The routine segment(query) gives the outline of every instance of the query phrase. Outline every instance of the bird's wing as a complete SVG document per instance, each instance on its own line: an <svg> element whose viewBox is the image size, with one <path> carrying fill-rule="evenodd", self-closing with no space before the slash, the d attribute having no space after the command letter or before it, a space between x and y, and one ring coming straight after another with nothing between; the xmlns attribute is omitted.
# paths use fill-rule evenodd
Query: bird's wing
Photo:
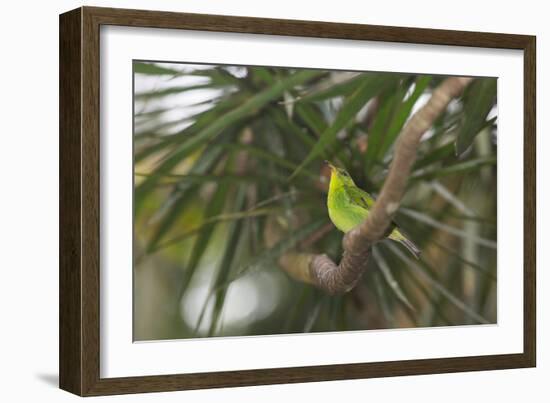
<svg viewBox="0 0 550 403"><path fill-rule="evenodd" d="M361 207L367 210L371 208L374 203L374 199L368 193L361 189L357 187L353 186L345 186L344 188L348 197L352 203Z"/></svg>
<svg viewBox="0 0 550 403"><path fill-rule="evenodd" d="M345 186L344 188L348 197L352 203L359 206L364 209L369 210L374 204L375 200L370 194L363 190L355 186ZM399 228L396 222L392 220L390 225L386 232L386 236L390 234L395 228Z"/></svg>

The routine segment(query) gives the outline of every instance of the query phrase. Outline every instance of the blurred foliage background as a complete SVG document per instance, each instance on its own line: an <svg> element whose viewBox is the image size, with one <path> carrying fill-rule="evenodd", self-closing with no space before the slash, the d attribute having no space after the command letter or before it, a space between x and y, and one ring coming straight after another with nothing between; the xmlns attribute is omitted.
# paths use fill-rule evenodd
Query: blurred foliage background
<svg viewBox="0 0 550 403"><path fill-rule="evenodd" d="M496 78L477 78L460 99L453 101L423 138L405 197L395 219L404 231L422 250L421 260L415 260L399 245L385 239L374 246L367 271L357 287L343 296L332 296L289 277L278 265L288 252L301 250L326 253L338 263L342 252L342 234L331 224L325 207L329 172L322 162L325 158L348 170L358 186L376 196L386 176L396 138L409 117L428 100L431 92L446 77L408 74L332 71L282 68L134 62L134 340L152 340L215 336L229 336L490 323L496 323L496 196L497 187Z"/></svg>

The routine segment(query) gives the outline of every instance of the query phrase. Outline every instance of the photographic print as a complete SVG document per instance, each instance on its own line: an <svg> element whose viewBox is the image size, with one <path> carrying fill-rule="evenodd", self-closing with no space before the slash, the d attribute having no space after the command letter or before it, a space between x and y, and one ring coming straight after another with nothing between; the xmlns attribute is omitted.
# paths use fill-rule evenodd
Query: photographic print
<svg viewBox="0 0 550 403"><path fill-rule="evenodd" d="M536 367L536 37L528 35L105 8L82 7L60 14L59 27L59 181L59 388L81 396L91 396L506 369Z"/></svg>
<svg viewBox="0 0 550 403"><path fill-rule="evenodd" d="M135 60L133 64L134 112L134 200L133 315L134 341L374 330L385 329L493 324L497 323L497 79L492 77L461 78L415 73L365 72L259 66L214 65ZM417 123L424 126L409 173L401 178L405 190L398 204L380 197L391 166L406 162L395 155L404 131L415 129ZM377 229L377 218L369 216L379 201L392 222ZM371 239L362 225L370 217L370 232L384 231Z"/></svg>

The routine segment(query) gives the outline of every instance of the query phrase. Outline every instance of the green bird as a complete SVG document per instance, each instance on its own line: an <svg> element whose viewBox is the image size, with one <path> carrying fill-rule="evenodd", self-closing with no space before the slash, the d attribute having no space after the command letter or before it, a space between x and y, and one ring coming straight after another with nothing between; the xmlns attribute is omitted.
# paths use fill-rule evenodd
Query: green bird
<svg viewBox="0 0 550 403"><path fill-rule="evenodd" d="M367 218L370 209L373 205L375 201L368 193L356 186L353 180L347 171L341 168L336 167L327 161L325 161L329 166L331 170L331 175L328 195L327 200L327 205L330 219L339 230L345 233L357 226ZM394 223L387 237L403 245L418 259L421 252L418 247L401 233Z"/></svg>

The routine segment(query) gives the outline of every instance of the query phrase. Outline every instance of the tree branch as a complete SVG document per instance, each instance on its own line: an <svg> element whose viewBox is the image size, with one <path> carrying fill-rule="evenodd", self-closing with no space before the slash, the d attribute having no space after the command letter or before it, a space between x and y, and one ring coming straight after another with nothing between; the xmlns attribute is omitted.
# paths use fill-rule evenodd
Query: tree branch
<svg viewBox="0 0 550 403"><path fill-rule="evenodd" d="M471 82L473 78L461 77L453 77L445 79L435 90L426 105L416 112L404 127L397 141L394 153L394 157L388 175L378 198L365 221L347 233L343 240L344 254L338 266L325 254L318 255L301 253L295 253L280 259L279 263L285 271L298 280L312 284L332 294L345 293L354 288L366 269L366 264L372 245L383 238L399 206L404 193L411 168L415 161L418 146L422 136L432 125L439 115L444 111L451 100L461 94L466 86Z"/></svg>

